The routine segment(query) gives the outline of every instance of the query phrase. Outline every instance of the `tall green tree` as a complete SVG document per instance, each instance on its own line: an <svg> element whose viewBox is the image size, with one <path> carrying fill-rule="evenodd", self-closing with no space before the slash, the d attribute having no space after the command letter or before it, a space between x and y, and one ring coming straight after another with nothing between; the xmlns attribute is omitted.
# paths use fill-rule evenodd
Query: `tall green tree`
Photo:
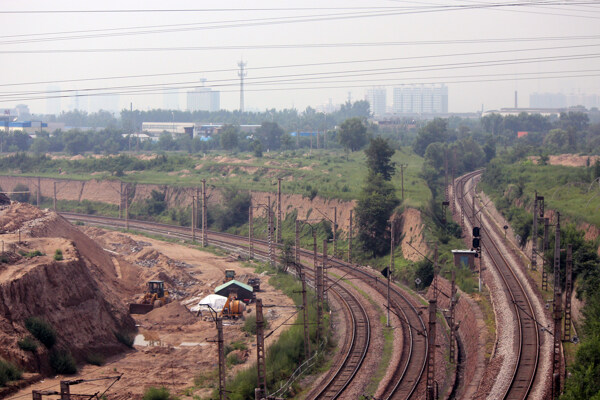
<svg viewBox="0 0 600 400"><path fill-rule="evenodd" d="M429 122L425 127L421 128L413 145L413 149L415 153L423 157L427 148L431 143L440 142L445 143L448 139L448 124L447 120L440 118L435 118L434 120Z"/></svg>
<svg viewBox="0 0 600 400"><path fill-rule="evenodd" d="M367 129L360 118L349 118L342 123L338 134L338 139L341 145L348 151L356 151L362 148L367 142Z"/></svg>
<svg viewBox="0 0 600 400"><path fill-rule="evenodd" d="M357 224L359 232L358 239L366 253L371 253L373 257L384 255L389 251L390 241L390 234L388 229L390 217L395 209L400 203L395 191L394 187L389 181L385 180L381 174L375 173L370 173L360 196L355 210L357 218Z"/></svg>
<svg viewBox="0 0 600 400"><path fill-rule="evenodd" d="M238 146L239 135L238 134L238 127L231 125L225 125L222 130L220 134L220 144L222 148L226 150L231 151Z"/></svg>
<svg viewBox="0 0 600 400"><path fill-rule="evenodd" d="M390 145L387 139L378 136L370 140L369 146L365 151L367 158L367 168L374 173L381 174L384 179L385 180L389 181L395 172L396 163L391 161L392 156L394 155L395 151Z"/></svg>

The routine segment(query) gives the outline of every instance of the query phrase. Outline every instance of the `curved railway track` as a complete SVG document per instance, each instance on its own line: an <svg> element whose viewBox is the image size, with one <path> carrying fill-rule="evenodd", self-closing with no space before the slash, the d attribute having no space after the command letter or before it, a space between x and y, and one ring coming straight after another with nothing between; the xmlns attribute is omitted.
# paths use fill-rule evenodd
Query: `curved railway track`
<svg viewBox="0 0 600 400"><path fill-rule="evenodd" d="M539 359L540 340L538 327L536 322L532 317L535 313L529 296L511 265L493 238L486 234L481 237L482 248L488 254L490 259L502 278L507 296L512 302L517 325L517 335L515 335L516 361L510 384L502 398L506 399L524 399L528 397L536 377ZM473 221L472 212L472 202L466 201L467 187L470 181L473 187L476 181L481 175L482 171L475 171L458 179L457 192L460 196L460 205L471 226L478 226L479 222ZM502 233L496 231L496 236Z"/></svg>
<svg viewBox="0 0 600 400"><path fill-rule="evenodd" d="M427 349L426 326L419 311L402 291L392 285L390 292L390 308L402 321L403 348L399 362L394 366L393 376L387 384L381 398L389 400L418 398L417 389L422 382L427 359ZM334 289L353 316L352 342L344 359L337 371L327 382L323 389L313 398L322 399L338 399L356 374L368 350L370 338L370 324L361 303L348 291ZM192 239L191 228L129 219L129 228L145 232L163 235L168 237L188 240ZM372 283L373 288L385 295L387 287L380 275L334 258L329 258L328 264L343 271L349 278L353 277ZM208 231L208 242L231 251L242 253L247 252L247 238L230 234ZM116 218L64 212L60 214L72 221L80 221L94 225L116 227L126 227L126 221ZM259 250L258 246L267 247L268 243L264 240L254 239L254 252L263 254L262 259L268 252ZM313 252L305 249L299 249L300 257L312 261ZM329 278L329 285L332 289L343 286L334 284Z"/></svg>

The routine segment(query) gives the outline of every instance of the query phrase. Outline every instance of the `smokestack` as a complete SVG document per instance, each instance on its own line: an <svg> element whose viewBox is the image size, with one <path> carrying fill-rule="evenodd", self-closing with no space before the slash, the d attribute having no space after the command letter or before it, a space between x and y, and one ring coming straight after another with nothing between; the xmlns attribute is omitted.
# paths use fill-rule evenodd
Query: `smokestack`
<svg viewBox="0 0 600 400"><path fill-rule="evenodd" d="M516 110L518 107L518 93L519 92L515 91L514 98L514 106Z"/></svg>

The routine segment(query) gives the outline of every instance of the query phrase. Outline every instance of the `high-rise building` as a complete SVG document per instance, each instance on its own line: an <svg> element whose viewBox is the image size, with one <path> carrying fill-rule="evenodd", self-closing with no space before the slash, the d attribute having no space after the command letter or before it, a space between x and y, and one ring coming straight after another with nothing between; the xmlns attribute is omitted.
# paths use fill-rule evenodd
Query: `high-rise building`
<svg viewBox="0 0 600 400"><path fill-rule="evenodd" d="M600 105L600 96L593 94L590 95L581 93L573 93L566 95L562 93L539 93L531 93L529 97L529 106L532 108L561 108L581 106L588 108L599 107Z"/></svg>
<svg viewBox="0 0 600 400"><path fill-rule="evenodd" d="M387 103L386 98L386 87L374 87L366 90L365 100L369 102L372 114L376 116L383 116L386 112L386 107Z"/></svg>
<svg viewBox="0 0 600 400"><path fill-rule="evenodd" d="M196 88L192 91L187 91L187 109L190 111L207 111L212 112L220 110L220 91L214 91L210 88L202 86Z"/></svg>
<svg viewBox="0 0 600 400"><path fill-rule="evenodd" d="M179 110L179 91L174 89L165 89L162 94L163 102L163 109L168 110Z"/></svg>
<svg viewBox="0 0 600 400"><path fill-rule="evenodd" d="M404 85L393 89L393 113L399 113L426 114L444 113L448 113L448 88L444 85Z"/></svg>

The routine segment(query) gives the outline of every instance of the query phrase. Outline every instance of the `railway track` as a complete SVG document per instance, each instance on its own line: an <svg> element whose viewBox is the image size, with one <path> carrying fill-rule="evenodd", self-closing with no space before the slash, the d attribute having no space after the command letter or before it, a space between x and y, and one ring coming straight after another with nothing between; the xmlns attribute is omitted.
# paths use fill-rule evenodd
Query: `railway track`
<svg viewBox="0 0 600 400"><path fill-rule="evenodd" d="M427 347L426 326L419 311L402 291L392 285L390 293L390 308L402 321L403 348L400 360L394 367L393 376L387 384L381 398L388 400L417 398L417 388L422 381L427 359ZM334 285L330 279L328 283L348 309L353 316L352 333L352 343L348 346L349 350L337 372L328 381L324 388L314 397L320 399L338 399L355 376L367 353L370 339L370 323L360 301L340 285ZM129 229L186 240L192 240L191 228L170 225L138 220L128 220ZM334 258L328 260L329 265L343 271L348 278L358 278L367 282L372 282L372 287L384 295L387 289L385 282L380 275ZM208 238L210 243L227 250L243 254L248 252L247 238L231 234L209 231ZM64 212L60 214L72 221L79 221L94 225L125 228L127 224L124 220L116 218ZM255 253L264 260L268 260L267 251L260 251L258 246L268 247L267 241L254 239ZM299 249L300 257L306 260L312 260L313 252L305 249ZM333 289L339 286L343 290Z"/></svg>
<svg viewBox="0 0 600 400"><path fill-rule="evenodd" d="M502 278L507 296L512 301L516 324L515 347L516 361L510 384L504 394L503 399L524 399L529 396L535 380L538 369L540 342L539 331L536 321L531 317L535 314L531 300L515 271L497 244L490 235L482 235L481 241L482 249L489 255L489 259L497 270ZM474 188L475 182L481 175L482 171L475 171L457 179L457 195L460 194L460 206L463 210L465 216L471 226L479 226L479 222L473 220L472 202L466 200L469 191L469 187ZM501 232L495 231L496 235L500 236ZM494 224L487 224L493 228Z"/></svg>

